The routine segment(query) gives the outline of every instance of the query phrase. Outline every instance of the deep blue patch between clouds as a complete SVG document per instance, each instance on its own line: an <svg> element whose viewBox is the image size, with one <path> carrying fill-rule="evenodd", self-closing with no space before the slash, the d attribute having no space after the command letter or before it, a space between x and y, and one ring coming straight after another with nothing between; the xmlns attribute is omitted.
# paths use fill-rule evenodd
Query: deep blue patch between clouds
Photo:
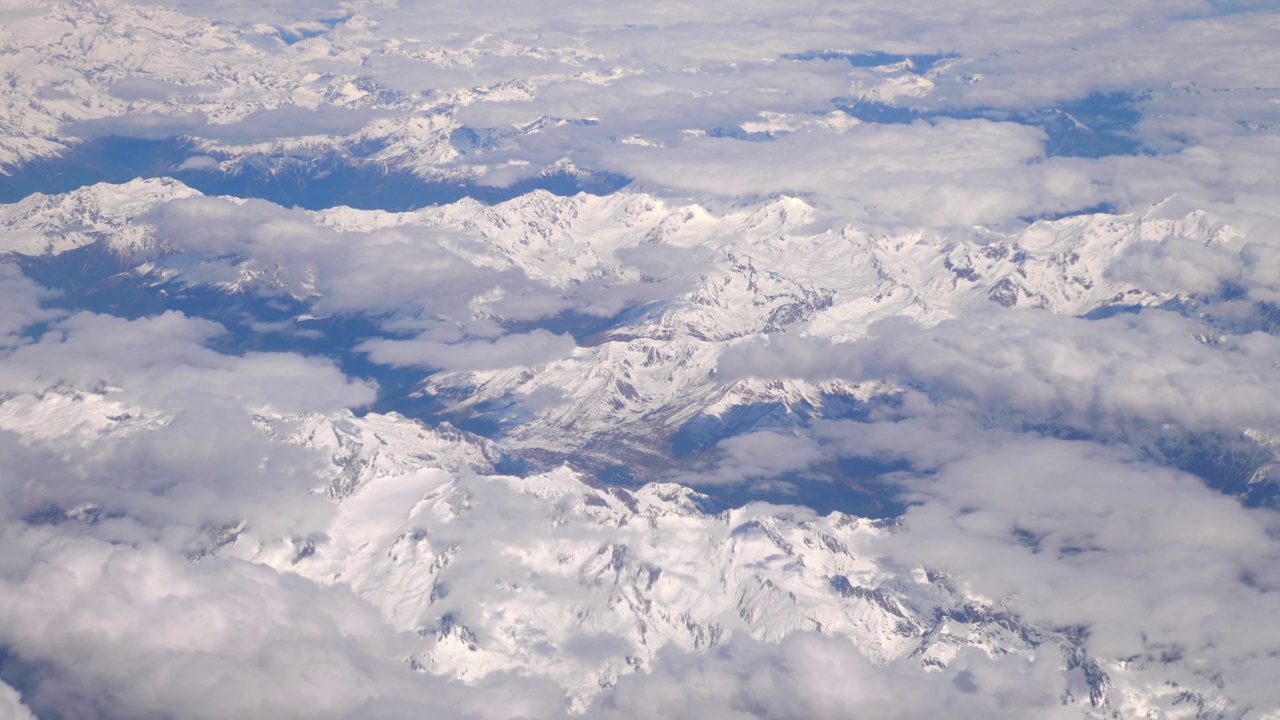
<svg viewBox="0 0 1280 720"><path fill-rule="evenodd" d="M942 118L963 119L982 119L1000 122L1014 122L1039 128L1046 133L1045 154L1050 157L1076 157L1095 158L1122 155L1135 155L1142 152L1142 144L1134 129L1143 116L1137 106L1144 99L1138 94L1117 92L1092 94L1080 100L1029 111L1010 111L991 108L955 109L923 109L855 99L835 100L836 108L864 122L886 124L905 124L921 120L928 121Z"/></svg>
<svg viewBox="0 0 1280 720"><path fill-rule="evenodd" d="M173 177L205 194L264 199L285 206L316 210L342 205L363 209L403 211L470 198L489 204L505 201L540 189L565 197L581 193L604 195L628 185L628 178L610 174L582 175L558 171L500 187L472 183L425 180L406 170L389 169L378 163L333 153L311 158L258 156L245 159L232 173L206 169L177 169L180 159L200 153L189 139L152 140L111 137L86 142L64 156L33 161L12 175L0 176L0 203L14 203L33 193L58 194L101 182L121 183L140 178Z"/></svg>

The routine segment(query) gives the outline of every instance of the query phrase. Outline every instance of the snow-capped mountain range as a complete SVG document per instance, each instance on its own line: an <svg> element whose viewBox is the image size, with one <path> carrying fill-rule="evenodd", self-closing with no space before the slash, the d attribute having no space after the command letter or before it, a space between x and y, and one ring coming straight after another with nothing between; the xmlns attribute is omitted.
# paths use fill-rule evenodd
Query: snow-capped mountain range
<svg viewBox="0 0 1280 720"><path fill-rule="evenodd" d="M0 29L0 68L11 81L2 98L5 135L0 140L0 172L9 176L34 162L67 159L103 169L128 158L129 148L103 158L93 143L118 137L152 143L182 137L177 157L161 158L143 171L155 175L184 173L190 179L269 177L290 174L319 180L340 166L368 168L372 176L403 172L403 177L452 182L481 181L503 185L552 173L580 177L616 171L593 166L591 153L551 153L529 159L541 136L582 134L591 143L660 148L684 138L722 134L769 137L816 128L843 133L861 121L830 106L828 101L885 103L927 96L944 74L953 83L965 61L949 57L932 67L917 67L908 56L843 67L813 99L825 112L734 109L688 120L688 126L655 134L629 124L597 134L598 117L562 106L521 108L545 91L588 92L619 83L646 83L645 76L672 70L590 50L575 38L538 35L515 37L486 33L445 46L399 35L378 19L379 4L359 2L306 9L307 18L291 18L285 9L274 22L253 22L230 13L220 18L202 17L155 5L114 0L60 0L54 3L15 2ZM533 76L512 76L506 69L518 61L539 68ZM703 68L710 74L734 73L732 64Z"/></svg>
<svg viewBox="0 0 1280 720"><path fill-rule="evenodd" d="M311 538L264 537L242 521L209 529L207 545L191 553L193 563L216 557L241 558L326 583L343 583L375 606L392 626L421 638L407 662L421 671L474 681L494 672L511 671L552 679L566 689L567 708L579 713L623 675L647 671L659 652L712 650L739 632L772 643L800 630L848 638L873 663L944 671L959 657L1049 658L1061 674L1053 683L1060 703L1083 717L1142 716L1182 706L1203 717L1230 706L1199 669L1170 657L1095 658L1077 628L1040 628L1021 619L1013 606L968 593L944 573L925 567L905 568L890 559L888 548L904 529L892 520L869 520L836 512L821 516L805 508L759 504L715 512L706 497L677 483L651 483L634 490L601 484L567 467L522 477L492 474L497 453L491 442L445 425L432 428L401 415L331 416L256 417L257 430L276 441L311 449L330 461L313 492L326 493L339 507L323 533ZM104 398L51 391L33 402L19 396L0 405L0 426L35 438L56 423L67 434L102 440L166 422L163 418L132 416ZM105 509L86 503L44 521L97 523ZM490 535L495 525L503 528L500 541Z"/></svg>
<svg viewBox="0 0 1280 720"><path fill-rule="evenodd" d="M987 3L978 14L950 3L615 3L178 0L0 0L0 560L0 719L293 718L848 718L1104 718L1280 720L1280 285L1276 13L1260 3Z"/></svg>
<svg viewBox="0 0 1280 720"><path fill-rule="evenodd" d="M615 316L579 319L578 344L562 358L511 368L426 374L416 393L445 400L451 417L490 416L504 425L503 448L554 465L568 457L594 467L656 461L671 452L672 437L697 418L721 418L736 408L778 405L788 414L821 416L823 403L861 403L897 392L893 383L810 382L784 379L719 381L714 375L723 349L750 338L786 333L841 342L858 339L877 321L902 316L929 325L987 303L1071 315L1155 305L1176 297L1115 279L1107 271L1130 248L1176 236L1207 245L1229 245L1239 232L1202 211L1178 212L1176 198L1136 216L1092 215L1037 222L1014 236L981 230L961 239L918 233L873 236L852 226L824 229L820 211L792 198L717 212L695 205L676 205L646 194L563 197L537 192L491 207L473 201L404 213L336 208L303 215L318 230L335 229L339 242L378 248L389 231L428 237L463 264L519 273L541 291L570 299L561 306L571 309L589 289L592 312L613 305ZM156 230L151 217L168 202L200 195L172 178L93 186L58 196L35 195L2 209L5 252L50 256L85 246L106 247L136 284L213 286L234 293L284 292L304 303L320 298L313 259L281 260L255 256L255 250L214 258ZM556 326L557 319L514 321L500 316L502 297L482 297L490 288L463 288L460 303L497 322ZM720 438L687 438L695 447L708 448ZM210 277L209 264L228 267ZM465 324L475 317L451 317L447 320Z"/></svg>
<svg viewBox="0 0 1280 720"><path fill-rule="evenodd" d="M335 208L291 217L358 247L387 241L378 234L438 235L438 246L470 265L518 272L537 286L570 298L584 287L627 287L622 311L582 338L566 357L510 369L426 374L418 392L459 398L448 412L462 417L493 403L509 408L494 439L396 414L258 415L258 431L279 442L301 446L329 460L311 488L338 505L325 530L307 537L269 536L230 516L191 557L237 557L355 590L397 628L421 638L409 661L420 670L474 681L498 670L547 677L566 688L569 708L580 712L624 674L647 670L664 646L704 652L739 632L772 643L795 631L817 631L851 639L875 663L945 668L960 654L1058 658L1060 701L1087 716L1132 716L1181 703L1205 713L1230 704L1197 670L1174 659L1096 657L1077 630L1038 626L1020 619L1016 604L971 594L934 568L898 566L883 550L902 530L897 523L767 504L727 509L683 485L657 481L673 464L670 438L694 417L716 417L753 404L778 405L772 416L721 433L726 436L822 417L901 392L897 384L715 378L723 350L747 339L782 334L846 341L862 337L875 321L900 315L931 325L985 303L1002 312L1021 306L1067 315L1158 304L1172 297L1113 279L1107 271L1128 249L1176 235L1209 245L1233 243L1233 228L1200 211L1169 217L1171 202L1135 216L1094 215L1039 222L1012 236L983 231L957 240L924 235L872 236L851 227L823 229L821 213L795 198L715 211L640 194L561 197L540 192L491 207L470 201L403 214ZM220 293L290 295L304 313L326 293L322 270L240 252L188 248L165 226L165 207L202 198L175 180L141 180L123 185L96 185L59 196L36 195L1 209L6 254L49 261L97 248L120 262L113 282L168 289L207 283L208 273L188 274L199 263L227 263L232 272L215 281ZM96 443L170 422L161 410L123 406L110 389L81 392L55 386L40 394L10 397L0 404L0 425L39 442L51 429ZM606 464L634 467L632 488L602 484L591 474ZM560 394L544 409L519 406L541 389ZM513 457L535 461L516 476L496 470ZM468 294L466 303L482 318L505 320ZM99 510L77 506L66 516L94 521ZM656 262L661 250L678 254L679 267ZM713 452L719 435L699 446Z"/></svg>

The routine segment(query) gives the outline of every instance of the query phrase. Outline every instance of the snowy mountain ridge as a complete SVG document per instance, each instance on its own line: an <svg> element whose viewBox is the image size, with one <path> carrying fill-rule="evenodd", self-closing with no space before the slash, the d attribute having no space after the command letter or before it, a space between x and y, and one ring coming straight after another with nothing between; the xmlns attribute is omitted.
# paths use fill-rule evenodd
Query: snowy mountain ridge
<svg viewBox="0 0 1280 720"><path fill-rule="evenodd" d="M408 662L418 670L476 682L495 672L516 672L551 679L565 688L567 708L578 713L627 674L648 671L661 651L711 651L741 632L763 642L777 642L799 630L845 637L875 664L901 666L925 673L955 672L980 656L1007 663L1046 662L1056 667L1059 702L1086 717L1130 716L1181 704L1204 712L1225 703L1193 668L1171 659L1091 657L1076 630L1039 628L1021 620L1004 600L972 595L951 578L926 568L902 568L892 560L895 537L910 530L893 521L873 521L836 512L823 516L803 508L756 504L724 511L707 511L705 496L670 482L630 489L601 485L568 468L524 476L491 475L491 446L474 436L392 415L257 417L259 432L326 457L330 465L319 488L338 506L324 533L308 539L273 537L240 520L210 529L209 546L192 554L193 561L238 557L325 583L344 583L379 610L391 625L419 638ZM63 439L82 434L89 443L106 441L88 419L97 412L94 402L75 401L84 422L61 424ZM86 505L68 509L53 521L95 523L108 508ZM64 399L52 393L34 402L51 412L68 413ZM127 413L105 419L118 432L139 432ZM1 405L9 419L27 413L12 398Z"/></svg>
<svg viewBox="0 0 1280 720"><path fill-rule="evenodd" d="M950 2L713 4L354 0L0 0L0 719L540 720L801 719L1280 720L1280 184L1274 171L1280 152L1280 13L1263 1L992 3L979 14Z"/></svg>
<svg viewBox="0 0 1280 720"><path fill-rule="evenodd" d="M440 247L463 267L488 268L527 277L530 290L590 313L618 312L618 317L591 320L603 329L579 337L570 355L524 368L431 373L420 386L423 395L440 399L459 417L494 413L508 427L504 443L551 462L570 453L625 465L628 457L655 460L681 426L700 414L721 415L732 408L778 402L789 408L818 407L836 397L862 403L892 386L714 380L722 350L744 339L783 332L838 341L856 340L877 320L905 316L928 326L985 302L1078 316L1105 307L1152 305L1171 297L1112 279L1108 270L1129 248L1173 236L1230 246L1235 230L1200 211L1173 218L1159 205L1144 216L1089 215L1037 222L1016 235L983 234L955 239L918 234L873 237L855 227L821 230L820 212L793 197L719 213L638 193L565 197L537 191L493 207L470 201L405 213L338 208L295 216L315 224L315 232L338 231L329 243L361 247ZM36 196L2 208L7 252L47 256L99 241L124 257L152 247L133 271L151 283L219 283L229 291L287 292L303 301L325 295L316 285L315 255L300 249L296 261L274 249L259 259L253 245L219 255L203 245L187 251L183 237L156 234L149 213L199 194L174 180L141 180L120 186L96 185L59 196ZM469 307L475 318L452 316L455 323L487 318L502 324L503 307L517 307L520 298L463 288L455 307ZM534 396L553 399L542 410L522 402Z"/></svg>
<svg viewBox="0 0 1280 720"><path fill-rule="evenodd" d="M585 709L594 695L628 673L647 670L662 649L709 650L739 631L770 643L802 629L848 637L873 662L915 665L926 671L944 670L965 653L1027 659L1048 649L1060 658L1062 703L1079 705L1087 717L1135 714L1177 697L1205 709L1223 701L1211 693L1183 691L1181 683L1202 684L1175 662L1090 658L1071 629L1050 630L1025 624L1001 602L968 595L945 576L919 567L908 572L881 558L899 530L894 523L762 504L708 514L698 493L671 483L653 483L634 490L595 484L567 467L522 478L437 469L456 460L403 459L421 451L422 428L389 436L390 425L414 426L411 420L368 417L339 422L378 444L380 453L402 458L395 471L369 474L345 495L326 535L299 560L290 547L278 555L270 538L255 538L251 528L220 552L271 563L322 582L346 582L399 628L422 638L412 663L423 670L473 680L498 671L518 671L551 678L568 689L570 708ZM367 445L331 458L341 478L366 469ZM495 525L504 529L497 545L486 533ZM467 453L468 441L453 439L451 446ZM310 442L295 434L285 442ZM311 418L323 427L335 420Z"/></svg>
<svg viewBox="0 0 1280 720"><path fill-rule="evenodd" d="M1160 207L1145 216L1096 215L1038 222L1017 235L951 239L923 235L871 236L852 227L822 229L821 212L792 197L720 213L640 194L558 197L541 191L492 207L470 202L400 214L340 208L308 214L235 201L234 211L262 219L230 229L236 240L272 232L271 254L249 242L225 252L210 239L190 240L164 223L190 203L202 213L226 203L167 180L93 186L60 196L37 196L2 208L9 256L49 260L95 244L115 255L130 282L173 287L213 285L233 294L287 294L305 307L326 298L323 258L285 232L351 247L445 248L464 267L490 268L528 278L524 292L547 292L573 303L619 291L619 307L641 303L580 338L567 357L508 369L427 374L423 392L458 395L452 413L506 401L512 421L493 441L444 423L428 424L397 413L259 414L253 421L261 435L307 452L327 468L308 481L335 506L323 531L300 537L278 536L232 516L212 528L191 559L240 558L354 590L396 628L419 638L410 661L418 669L475 682L495 673L514 672L549 678L566 689L568 707L579 712L628 674L650 670L665 647L705 652L740 634L772 643L800 630L847 638L874 663L954 673L974 657L1053 663L1058 698L1085 717L1130 716L1182 704L1200 714L1228 705L1198 668L1172 657L1094 657L1078 628L1036 626L1019 619L1015 598L984 597L926 567L903 567L891 558L903 528L893 522L763 504L718 511L697 491L661 480L672 436L696 416L729 415L737 408L780 403L788 413L822 415L826 404L873 402L901 391L894 384L747 379L721 384L714 376L723 349L751 338L788 334L848 341L880 319L903 315L930 325L983 302L1077 315L1112 304L1147 305L1168 297L1116 281L1107 272L1128 248L1179 234L1200 243L1234 243L1233 230L1201 212L1167 219ZM0 425L35 443L75 437L88 444L165 425L171 418L121 404L107 391L72 396L60 391L10 397L0 403ZM632 487L606 486L591 476L593 459L637 467ZM101 510L79 506L45 511L51 522L94 522ZM187 272L189 257L228 265L237 281ZM496 315L471 286L459 305L488 321ZM535 462L527 471L501 475L497 468L509 457ZM518 402L541 393L555 396L544 408Z"/></svg>

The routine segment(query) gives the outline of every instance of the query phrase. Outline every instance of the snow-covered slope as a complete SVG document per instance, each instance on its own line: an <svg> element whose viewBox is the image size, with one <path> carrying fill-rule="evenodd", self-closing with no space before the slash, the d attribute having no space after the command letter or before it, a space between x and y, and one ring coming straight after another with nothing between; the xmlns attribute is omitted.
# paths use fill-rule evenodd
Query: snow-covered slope
<svg viewBox="0 0 1280 720"><path fill-rule="evenodd" d="M175 180L163 178L154 180L137 180L120 185L96 184L61 195L33 194L15 204L0 206L0 252L24 255L55 255L98 242L116 254L128 254L156 244L154 231L140 218L159 204L177 198L198 196L198 192Z"/></svg>
<svg viewBox="0 0 1280 720"><path fill-rule="evenodd" d="M827 228L822 212L792 198L715 211L636 193L565 198L538 192L493 207L470 202L400 214L339 208L313 213L207 199L173 180L92 186L61 196L36 196L1 208L6 254L50 263L69 250L96 244L120 259L123 283L212 285L273 300L287 295L304 314L325 302L324 251L340 245L354 254L391 244L451 255L456 265L518 275L579 313L505 319L489 288L440 288L473 315L444 318L503 330L581 322L577 343L569 357L499 370L428 374L421 392L454 399L452 414L497 416L504 422L492 439L396 413L258 413L257 432L312 458L321 469L306 484L332 508L322 531L296 536L233 516L209 525L190 559L241 558L354 590L395 627L419 638L409 659L418 669L473 681L504 671L548 678L565 688L571 709L582 710L626 674L653 669L664 647L697 652L720 646L737 632L768 643L805 629L846 637L874 663L933 673L978 654L999 662L1041 662L1058 699L1084 717L1130 716L1182 707L1201 713L1231 706L1208 671L1176 655L1098 657L1082 629L1025 622L1016 597L986 597L924 564L903 565L895 548L912 530L898 523L756 503L723 511L688 487L658 481L670 467L672 438L693 418L726 416L736 408L778 405L782 410L734 428L734 433L804 415L818 417L901 390L890 383L718 380L716 370L725 349L764 336L858 340L875 321L904 315L928 326L979 308L1033 307L1061 315L1160 302L1170 296L1118 280L1111 269L1133 247L1178 235L1201 245L1235 243L1234 230L1204 213L1179 214L1158 206L1145 215L1094 215L1039 222L1016 234L873 236L854 227ZM94 448L164 427L182 414L162 407L132 406L112 388L74 390L56 385L0 400L0 426L30 443ZM189 203L233 203L230 214L199 216L235 219L231 251L212 243L205 227L165 225L166 209ZM43 522L98 522L97 504L42 509ZM629 464L635 487L601 485L593 469ZM384 329L392 339L426 313L390 314ZM226 265L232 275L189 272L198 263ZM591 317L592 301L617 306ZM503 465L514 456L536 463Z"/></svg>
<svg viewBox="0 0 1280 720"><path fill-rule="evenodd" d="M340 471L325 491L336 500L347 497L372 480L408 474L425 467L455 472L468 469L479 472L491 472L500 457L494 443L476 435L458 430L447 423L431 427L396 414L367 413L359 417L348 413L337 417L314 414L283 418L259 418L260 427L270 436L294 444L328 453L333 465Z"/></svg>
<svg viewBox="0 0 1280 720"><path fill-rule="evenodd" d="M76 0L50 3L25 3L10 11L0 33L0 70L11 79L0 110L7 131L0 143L0 167L9 174L30 160L64 154L85 139L117 135L159 140L172 135L199 137L203 151L215 151L232 171L242 158L317 153L372 144L382 147L381 159L408 164L426 175L457 154L447 139L452 125L441 117L409 118L412 112L466 101L466 96L489 91L462 88L397 94L365 78L314 70L311 63L344 62L356 68L371 49L358 46L362 16L332 18L347 28L347 41L323 33L331 29L317 21L294 27L255 24L243 26L185 15L171 9L109 0ZM173 158L172 167L181 166L185 158Z"/></svg>
<svg viewBox="0 0 1280 720"><path fill-rule="evenodd" d="M823 214L793 197L715 212L638 193L564 197L538 191L492 207L470 201L405 214L337 208L309 214L316 234L335 230L354 247L378 248L384 233L428 236L464 266L516 272L580 310L578 347L565 359L501 370L435 373L426 378L419 392L445 403L456 417L483 415L504 424L503 447L553 465L572 452L577 462L602 466L662 461L675 434L695 417L720 417L735 408L775 404L799 414L821 414L824 402L858 403L895 389L877 384L718 381L715 374L721 352L741 340L782 332L841 341L859 338L877 321L900 316L930 325L984 303L1041 308L1058 314L1081 315L1102 307L1150 305L1171 297L1114 279L1108 269L1132 246L1178 235L1200 243L1231 243L1234 230L1200 211L1175 217L1158 205L1145 215L1087 215L1036 223L1013 236L986 232L956 239L934 234L871 235L851 226L823 230ZM8 252L48 255L96 241L124 256L143 247L163 247L165 260L136 267L146 282L220 282L231 291L288 292L302 301L324 300L314 280L320 250L282 250L263 244L211 260L231 266L223 273L209 273L210 256L203 246L187 251L182 235L159 237L145 219L147 211L197 193L172 180L142 180L119 186L95 185L60 196L35 196L0 209L6 228L3 239ZM488 288L464 289L454 305L473 308L474 316L447 318L461 324L484 318L507 324ZM554 318L533 322L562 332ZM263 219L262 238L278 232ZM553 397L553 402L528 403L530 397Z"/></svg>
<svg viewBox="0 0 1280 720"><path fill-rule="evenodd" d="M873 236L852 227L821 231L820 213L797 199L785 198L761 205L715 213L698 206L677 206L642 194L564 198L537 192L492 208L469 202L405 214L337 209L320 214L322 223L348 231L397 226L442 227L460 231L484 244L458 247L472 262L510 264L559 288L639 281L635 309L585 339L574 356L535 368L439 375L428 378L424 392L456 400L455 411L507 406L537 392L559 392L563 401L531 416L517 414L506 439L510 446L599 459L603 463L652 457L684 423L701 414L718 415L743 405L777 403L793 409L821 407L825 397L864 399L893 388L795 383L715 382L718 354L737 340L784 331L840 341L860 338L876 320L904 316L930 325L980 303L1042 308L1058 314L1082 315L1101 306L1154 304L1168 298L1111 278L1107 269L1134 244L1179 236L1206 243L1230 241L1232 229L1199 213L1170 219L1157 207L1144 216L1088 215L1038 223L1013 236L988 233L958 239L920 234ZM655 280L626 255L640 250L671 254L686 263Z"/></svg>
<svg viewBox="0 0 1280 720"><path fill-rule="evenodd" d="M623 103L636 102L629 80L684 70L654 67L642 57L601 53L574 32L489 32L484 24L456 27L443 22L437 36L399 37L383 18L397 15L372 2L289 8L307 17L260 23L224 9L215 20L148 3L119 0L22 0L5 9L0 32L0 72L9 80L0 100L0 173L15 174L33 161L71 155L88 140L127 138L155 141L182 137L184 157L163 158L154 174L186 170L269 177L282 168L301 169L303 177L324 173L327 161L454 182L493 178L497 184L544 174L618 172L590 166L595 158L539 148L545 135L574 142L575 133L605 147L662 146L681 137L702 137L720 130L771 137L815 126L842 133L860 121L829 106L831 96L878 101L930 93L937 73L915 73L909 61L870 68L822 69L822 89L803 93L781 113L764 90L755 107L708 110L688 119L688 127L646 128L630 119L624 105L616 118L620 134L591 134L600 119L556 98L557 93L594 94L600 87L621 84ZM697 73L735 77L734 64L717 62ZM549 93L550 101L525 111L519 105ZM771 74L776 58L752 58ZM767 82L786 83L787 72Z"/></svg>
<svg viewBox="0 0 1280 720"><path fill-rule="evenodd" d="M963 613L963 601L925 579L906 581L874 562L876 539L890 531L871 522L837 514L822 519L800 510L761 506L708 515L698 509L698 497L682 486L656 483L634 491L585 485L580 476L565 469L524 478L457 475L429 471L377 480L343 502L326 545L295 567L305 575L348 582L402 629L418 632L425 639L417 661L428 670L471 679L498 670L518 670L552 677L583 701L623 673L646 669L658 650L669 644L688 650L712 648L738 630L772 642L795 630L823 630L851 638L873 660L945 663L958 649L975 643L990 652L1031 649L977 612L966 628L938 617L941 602L951 614ZM497 525L504 529L501 543L469 535ZM585 638L598 638L599 648L583 647Z"/></svg>
<svg viewBox="0 0 1280 720"><path fill-rule="evenodd" d="M374 606L392 626L419 638L407 661L418 670L475 682L493 673L511 672L550 679L565 689L567 708L579 712L628 674L649 671L664 651L713 651L740 633L771 644L801 630L847 638L873 663L923 674L941 671L976 654L998 664L1036 663L1050 674L1040 679L1077 718L1125 717L1190 708L1193 713L1231 706L1201 669L1176 657L1095 657L1079 629L1039 627L1020 618L1015 599L991 599L967 593L963 582L925 566L905 567L894 560L894 545L909 529L894 521L873 521L836 512L823 516L803 508L760 504L712 512L705 497L681 485L655 482L633 490L602 485L566 467L526 476L494 475L492 444L447 426L431 427L399 415L258 416L257 430L279 442L301 446L327 460L313 489L338 505L323 532L308 538L280 537L240 520L208 528L208 544L190 556L197 563L220 557L247 559L326 584L345 584ZM57 437L93 447L165 423L100 396L48 393L40 397L17 397L0 404L0 425L38 443ZM99 523L102 509L92 504L44 511L44 522Z"/></svg>
<svg viewBox="0 0 1280 720"><path fill-rule="evenodd" d="M524 78L498 76L480 82L467 70L478 56L546 58L547 49L482 36L466 47L427 46L416 41L389 40L376 32L378 23L359 5L309 9L310 19L279 24L198 17L161 6L115 0L60 0L10 3L0 27L0 71L9 81L0 99L0 173L14 174L33 161L68 155L88 140L115 137L155 140L180 137L189 141L187 157L166 158L164 171L194 170L249 174L289 164L306 166L310 161L328 155L436 179L471 179L509 164L509 160L464 159L450 136L463 125L453 118L458 110L474 103L528 100L535 85ZM605 82L621 71L595 67L600 59L575 48L553 48L551 54L562 67L577 70L553 76L587 84ZM565 120L539 117L490 129L465 150L474 153L500 146L506 138L538 132ZM412 89L392 88L370 75L368 66L413 66L424 80Z"/></svg>
<svg viewBox="0 0 1280 720"><path fill-rule="evenodd" d="M411 662L422 670L473 680L503 670L551 678L567 689L571 708L583 709L595 695L629 673L648 670L660 650L710 650L740 632L770 643L802 629L847 637L876 664L902 664L927 673L974 651L996 659L1044 660L1057 669L1054 683L1062 702L1093 718L1185 704L1203 709L1224 702L1195 670L1172 658L1092 658L1077 630L1039 628L1020 619L1015 606L965 594L949 577L924 567L904 568L887 559L897 534L910 531L890 521L871 521L839 513L821 516L802 508L758 504L716 513L706 511L706 498L682 486L658 482L633 490L597 484L568 468L522 477L484 474L485 458L474 453L474 441L447 428L432 430L405 418L369 416L362 418L303 418L301 429L285 439L332 452L327 435L336 429L346 438L330 458L339 481L361 474L361 481L338 495L339 509L322 539L298 549L247 529L217 551L263 562L324 582L347 583L397 627L422 638Z"/></svg>
<svg viewBox="0 0 1280 720"><path fill-rule="evenodd" d="M979 14L940 0L910 3L413 3L394 0L0 0L0 274L0 716L119 718L659 718L1280 720L1280 252L1276 66L1280 23L1265 3L996 3Z"/></svg>

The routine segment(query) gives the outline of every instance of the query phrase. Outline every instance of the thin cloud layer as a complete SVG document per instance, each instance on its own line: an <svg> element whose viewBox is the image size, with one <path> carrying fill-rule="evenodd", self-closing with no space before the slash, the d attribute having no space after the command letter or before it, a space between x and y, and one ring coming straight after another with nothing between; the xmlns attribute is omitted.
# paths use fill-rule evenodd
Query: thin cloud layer
<svg viewBox="0 0 1280 720"><path fill-rule="evenodd" d="M61 124L58 136L194 137L222 159L266 151L304 164L324 150L429 177L507 185L554 171L618 172L650 189L738 198L797 192L873 225L957 227L1073 212L1106 204L1131 210L1181 191L1214 202L1225 188L1206 175L1206 159L1237 175L1256 157L1272 157L1277 114L1269 78L1276 59L1274 14L1255 8L1188 2L1073 5L986 3L960 11L944 2L831 7L738 2L710 11L681 6L625 4L610 9L452 5L434 7L428 22L414 7L389 3L299 4L268 8L182 3L181 12L224 21L209 31L196 23L158 38L162 49L148 65L90 82L62 79L38 86L48 104L20 110L41 133ZM1112 133L1116 123L1132 156L1044 161L1058 143L1039 128L1064 127L1085 143ZM220 65L204 75L183 57L224 57L228 52L254 81L242 82ZM104 16L102 28L73 28L112 48L124 42ZM171 16L122 4L116 11L130 22ZM1122 107L1087 115L1091 98L1127 98ZM858 106L868 102L889 112L878 122L860 122ZM50 148L14 146L6 157L47 153ZM95 100L61 104L54 91ZM58 68L55 78L89 69Z"/></svg>
<svg viewBox="0 0 1280 720"><path fill-rule="evenodd" d="M373 362L399 367L412 366L449 371L470 370L492 370L539 365L568 356L576 346L570 335L555 335L544 330L536 330L529 333L508 334L494 340L483 339L445 343L429 339L395 340L371 340L356 346L356 350L368 353Z"/></svg>

